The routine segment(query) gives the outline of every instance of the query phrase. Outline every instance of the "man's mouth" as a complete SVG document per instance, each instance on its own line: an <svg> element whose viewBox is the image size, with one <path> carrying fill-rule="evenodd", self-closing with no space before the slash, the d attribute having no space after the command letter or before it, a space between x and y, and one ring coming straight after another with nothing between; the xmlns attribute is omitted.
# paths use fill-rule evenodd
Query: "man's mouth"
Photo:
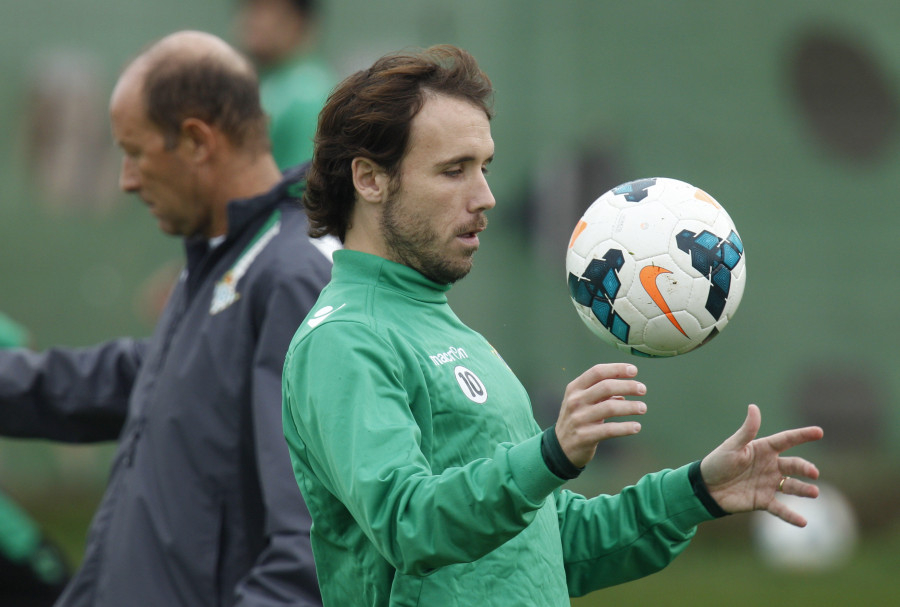
<svg viewBox="0 0 900 607"><path fill-rule="evenodd" d="M481 218L471 224L463 227L457 235L461 240L474 243L476 246L478 243L478 234L486 229L487 225L487 218L482 216Z"/></svg>

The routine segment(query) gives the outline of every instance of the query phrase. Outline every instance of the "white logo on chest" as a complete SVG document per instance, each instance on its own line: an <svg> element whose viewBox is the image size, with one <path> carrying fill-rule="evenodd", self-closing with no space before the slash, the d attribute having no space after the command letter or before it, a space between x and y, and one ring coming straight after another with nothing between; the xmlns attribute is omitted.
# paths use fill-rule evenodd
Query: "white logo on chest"
<svg viewBox="0 0 900 607"><path fill-rule="evenodd" d="M434 365L439 366L448 363L468 358L466 351L462 348L450 347L448 351L428 356Z"/></svg>
<svg viewBox="0 0 900 607"><path fill-rule="evenodd" d="M215 285L209 312L213 315L220 313L240 299L240 294L237 290L237 284L255 260L265 248L280 232L280 222L277 218L279 214L276 214L254 241L241 255L235 263Z"/></svg>
<svg viewBox="0 0 900 607"><path fill-rule="evenodd" d="M479 378L470 370L463 366L457 366L454 370L454 374L459 385L465 396L472 401L478 404L482 404L486 402L487 398L487 392L486 388Z"/></svg>

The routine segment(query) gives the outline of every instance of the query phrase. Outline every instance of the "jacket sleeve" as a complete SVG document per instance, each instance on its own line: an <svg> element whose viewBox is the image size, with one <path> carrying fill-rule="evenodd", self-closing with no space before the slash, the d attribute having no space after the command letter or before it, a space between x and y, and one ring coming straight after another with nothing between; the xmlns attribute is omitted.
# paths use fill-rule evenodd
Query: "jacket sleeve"
<svg viewBox="0 0 900 607"><path fill-rule="evenodd" d="M258 321L258 334L253 373L252 414L256 462L264 509L267 543L251 570L236 588L236 607L284 606L311 607L321 605L309 535L311 519L294 478L282 428L281 407L281 380L285 354L293 334L316 299L320 289L327 277L310 275L300 280L286 281L261 295L266 301L260 308L264 310Z"/></svg>
<svg viewBox="0 0 900 607"><path fill-rule="evenodd" d="M637 579L663 569L686 548L695 533L697 524L714 518L695 494L688 477L689 465L675 470L665 470L644 476L639 482L616 495L602 495L589 499L568 491L561 491L557 498L557 506L567 579L570 596L581 596L595 590Z"/></svg>
<svg viewBox="0 0 900 607"><path fill-rule="evenodd" d="M527 527L551 493L564 482L549 471L540 456L540 434L517 445L499 444L491 456L435 473L421 450L421 435L403 378L405 369L389 343L360 323L334 321L318 326L290 352L285 370L285 432L292 449L305 455L295 458L295 470L307 496L312 494L309 483L320 483L346 507L358 526L392 567L405 574L424 575L444 565L474 561L497 548Z"/></svg>
<svg viewBox="0 0 900 607"><path fill-rule="evenodd" d="M120 339L88 348L54 348L40 353L22 349L0 350L0 434L11 437L47 439L68 442L87 442L113 440L118 437L127 415L129 396L146 350L147 341Z"/></svg>

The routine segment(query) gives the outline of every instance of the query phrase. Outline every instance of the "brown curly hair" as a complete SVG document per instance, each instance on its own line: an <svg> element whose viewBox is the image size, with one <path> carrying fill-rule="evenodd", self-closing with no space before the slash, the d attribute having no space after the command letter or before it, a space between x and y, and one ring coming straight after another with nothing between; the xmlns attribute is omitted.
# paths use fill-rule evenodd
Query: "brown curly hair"
<svg viewBox="0 0 900 607"><path fill-rule="evenodd" d="M303 200L309 219L309 234L314 237L333 235L344 241L355 199L355 192L351 172L353 158L362 157L372 160L385 170L391 181L398 179L400 164L407 150L412 120L422 108L426 93L447 95L469 101L484 110L489 120L493 117L491 81L468 52L452 45L439 45L417 52L386 55L375 62L369 69L359 71L347 78L333 91L319 116L314 152Z"/></svg>

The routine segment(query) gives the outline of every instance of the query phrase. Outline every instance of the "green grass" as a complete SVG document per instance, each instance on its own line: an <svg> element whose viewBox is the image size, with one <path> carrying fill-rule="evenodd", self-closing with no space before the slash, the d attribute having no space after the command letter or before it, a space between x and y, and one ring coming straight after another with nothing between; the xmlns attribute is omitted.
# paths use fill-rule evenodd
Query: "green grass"
<svg viewBox="0 0 900 607"><path fill-rule="evenodd" d="M29 513L40 525L46 535L60 547L68 562L74 568L80 563L83 555L88 527L94 512L99 504L100 494L91 492L66 492L65 495L52 497L46 494L38 499L29 499L21 505L26 507Z"/></svg>
<svg viewBox="0 0 900 607"><path fill-rule="evenodd" d="M643 579L599 591L572 601L572 607L684 606L689 607L750 607L791 605L873 607L896 604L900 595L900 571L897 567L897 559L900 554L900 525L896 521L878 531L868 530L851 560L839 568L822 572L777 571L763 563L755 551L748 535L744 519L737 517L703 525L691 546L665 570ZM90 492L76 493L53 499L46 495L40 500L29 500L27 506L49 536L59 544L72 564L80 563L88 524L100 497Z"/></svg>
<svg viewBox="0 0 900 607"><path fill-rule="evenodd" d="M897 566L897 559L900 554L900 528L863 541L850 561L839 568L822 572L777 571L764 564L757 555L749 541L744 542L731 538L726 542L704 541L702 535L710 528L702 528L692 546L664 571L640 580L602 590L572 601L573 607L644 606L736 607L769 605L868 606L896 605L900 594L900 571Z"/></svg>

